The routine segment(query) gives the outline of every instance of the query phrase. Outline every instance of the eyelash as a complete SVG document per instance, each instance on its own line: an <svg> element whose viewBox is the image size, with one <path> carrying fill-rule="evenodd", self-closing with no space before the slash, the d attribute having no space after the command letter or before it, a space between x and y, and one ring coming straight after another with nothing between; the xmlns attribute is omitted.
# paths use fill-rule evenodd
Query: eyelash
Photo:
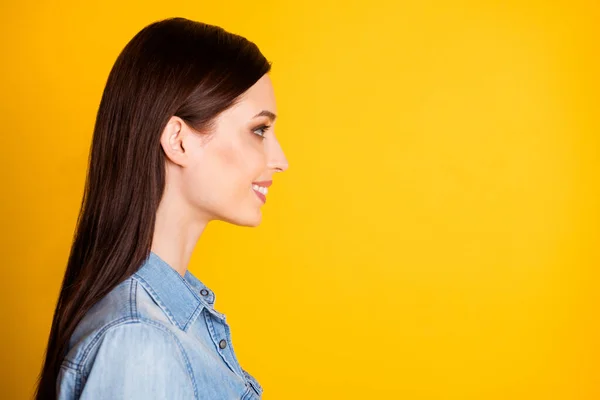
<svg viewBox="0 0 600 400"><path fill-rule="evenodd" d="M264 131L262 135L258 134L256 135L264 139L265 139L265 133L270 127L270 125L262 125L257 127L252 131L254 132L262 129Z"/></svg>

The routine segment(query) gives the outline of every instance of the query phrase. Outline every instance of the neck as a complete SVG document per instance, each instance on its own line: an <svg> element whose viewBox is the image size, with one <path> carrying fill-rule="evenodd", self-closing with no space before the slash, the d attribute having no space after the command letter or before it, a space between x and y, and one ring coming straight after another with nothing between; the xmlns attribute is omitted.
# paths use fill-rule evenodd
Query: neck
<svg viewBox="0 0 600 400"><path fill-rule="evenodd" d="M207 225L209 221L197 218L189 217L193 214L182 200L182 196L171 196L169 192L165 191L157 211L151 250L166 262L182 276L186 275L185 274L194 249L199 239Z"/></svg>

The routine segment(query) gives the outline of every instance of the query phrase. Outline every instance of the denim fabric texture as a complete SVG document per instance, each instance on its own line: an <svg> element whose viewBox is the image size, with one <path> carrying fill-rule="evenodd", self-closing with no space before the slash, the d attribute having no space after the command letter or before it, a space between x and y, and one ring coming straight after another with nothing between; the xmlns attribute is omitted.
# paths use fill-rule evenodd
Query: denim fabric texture
<svg viewBox="0 0 600 400"><path fill-rule="evenodd" d="M152 251L138 271L117 286L90 309L79 323L70 339L68 352L62 363L56 386L58 400L87 399L109 399L148 400L152 399L253 400L261 399L263 389L256 379L240 366L233 349L230 328L224 315L214 309L215 294L189 271L183 277Z"/></svg>

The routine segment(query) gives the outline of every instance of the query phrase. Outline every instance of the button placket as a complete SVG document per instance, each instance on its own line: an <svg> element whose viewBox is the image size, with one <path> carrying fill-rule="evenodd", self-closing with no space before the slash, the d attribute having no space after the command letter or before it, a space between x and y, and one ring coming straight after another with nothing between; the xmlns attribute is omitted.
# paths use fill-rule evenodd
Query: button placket
<svg viewBox="0 0 600 400"><path fill-rule="evenodd" d="M245 379L245 376L235 355L231 342L229 326L226 321L213 318L210 313L204 313L207 325L208 326L210 335L217 348L217 351L221 357L232 371L241 377Z"/></svg>
<svg viewBox="0 0 600 400"><path fill-rule="evenodd" d="M215 309L213 305L216 297L209 289L203 288L198 292L201 296L201 301L205 304L207 311L214 315L218 319L224 321L226 320L226 316Z"/></svg>

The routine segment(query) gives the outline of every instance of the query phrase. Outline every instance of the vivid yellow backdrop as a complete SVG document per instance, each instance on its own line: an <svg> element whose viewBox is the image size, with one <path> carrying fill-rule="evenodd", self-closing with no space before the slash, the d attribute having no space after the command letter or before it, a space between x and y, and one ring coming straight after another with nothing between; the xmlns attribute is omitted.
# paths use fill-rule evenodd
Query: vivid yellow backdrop
<svg viewBox="0 0 600 400"><path fill-rule="evenodd" d="M173 15L220 25L255 41L272 62L279 117L277 133L291 166L286 173L276 176L260 228L250 229L214 223L200 241L189 268L217 293L216 309L227 314L240 363L264 385L264 399L600 399L598 298L600 219L599 58L600 4L590 1L335 1L126 2L109 0L95 4L72 1L3 2L0 30L3 58L0 74L2 145L2 301L1 398L28 399L39 369L81 199L94 118L108 71L124 44L147 23Z"/></svg>

